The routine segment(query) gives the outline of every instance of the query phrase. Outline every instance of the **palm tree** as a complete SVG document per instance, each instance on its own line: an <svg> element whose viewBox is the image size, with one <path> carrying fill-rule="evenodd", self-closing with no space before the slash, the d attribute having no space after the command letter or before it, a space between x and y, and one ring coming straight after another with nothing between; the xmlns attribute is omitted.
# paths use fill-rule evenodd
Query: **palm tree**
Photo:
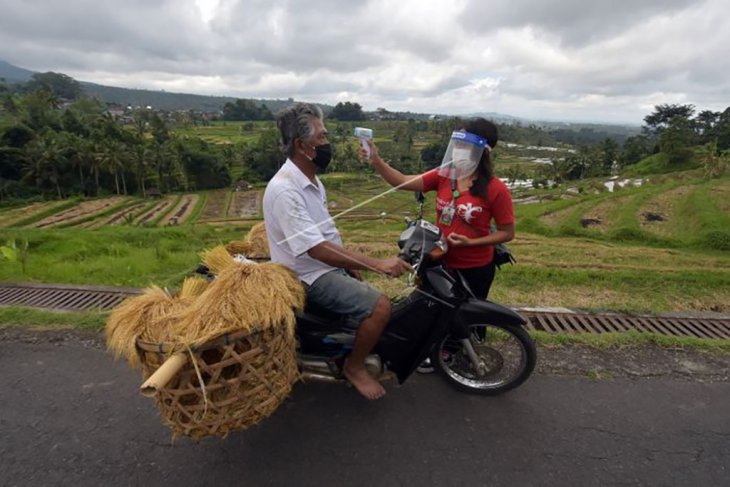
<svg viewBox="0 0 730 487"><path fill-rule="evenodd" d="M131 148L131 155L132 163L139 187L142 192L142 196L146 198L146 175L148 164L149 152L143 139L139 139L135 137L135 140Z"/></svg>
<svg viewBox="0 0 730 487"><path fill-rule="evenodd" d="M125 145L118 141L113 139L106 139L101 143L102 155L102 167L105 171L114 176L116 194L127 194L125 171L129 158L129 154L126 149ZM120 175L121 177L122 188L120 191Z"/></svg>
<svg viewBox="0 0 730 487"><path fill-rule="evenodd" d="M24 171L23 180L33 180L36 186L40 191L48 182L55 188L59 199L63 199L63 193L60 184L60 175L62 172L66 154L65 148L59 141L58 135L55 132L49 131L38 136L25 147L24 162Z"/></svg>

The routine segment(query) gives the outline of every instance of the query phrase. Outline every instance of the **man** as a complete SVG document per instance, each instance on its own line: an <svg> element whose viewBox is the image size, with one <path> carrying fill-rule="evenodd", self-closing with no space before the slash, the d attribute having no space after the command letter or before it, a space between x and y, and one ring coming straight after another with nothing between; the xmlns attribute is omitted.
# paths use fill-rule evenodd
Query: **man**
<svg viewBox="0 0 730 487"><path fill-rule="evenodd" d="M307 299L336 312L347 314L360 323L351 354L347 357L343 369L344 374L363 396L371 400L381 398L385 393L384 388L369 375L365 367L365 359L377 342L390 317L391 311L390 299L360 280L349 276L347 270L359 278L359 270L369 269L396 277L408 269L408 264L398 258L378 259L344 249L340 235L328 211L325 189L316 175L317 168L322 172L330 162L331 152L321 110L317 105L297 103L279 112L277 122L288 159L270 181L264 194L264 218L272 261L281 263L293 270L304 284L307 291Z"/></svg>

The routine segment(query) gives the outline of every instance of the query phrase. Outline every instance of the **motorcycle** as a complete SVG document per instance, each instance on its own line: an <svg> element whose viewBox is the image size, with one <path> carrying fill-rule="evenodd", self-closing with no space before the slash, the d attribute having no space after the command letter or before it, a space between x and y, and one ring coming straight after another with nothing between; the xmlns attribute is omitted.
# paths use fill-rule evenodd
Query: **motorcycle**
<svg viewBox="0 0 730 487"><path fill-rule="evenodd" d="M399 257L413 266L414 291L402 301L393 304L391 318L373 351L366 359L366 366L375 379L382 380L395 376L399 384L403 384L424 359L429 358L434 367L446 381L464 392L486 395L495 395L511 390L525 382L533 371L536 363L536 346L524 327L526 320L515 311L491 301L476 298L461 274L446 267L441 261L447 250L445 238L438 227L423 219L424 196L418 192L419 211L417 220L406 219L407 226L398 239ZM346 382L342 369L345 358L352 349L358 324L341 315L309 304L296 318L296 332L300 345L298 361L303 380Z"/></svg>

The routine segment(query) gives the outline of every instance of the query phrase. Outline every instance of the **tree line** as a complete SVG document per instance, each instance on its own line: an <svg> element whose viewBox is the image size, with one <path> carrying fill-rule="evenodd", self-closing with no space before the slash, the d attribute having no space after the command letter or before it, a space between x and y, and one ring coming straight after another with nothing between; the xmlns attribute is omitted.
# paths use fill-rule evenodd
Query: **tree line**
<svg viewBox="0 0 730 487"><path fill-rule="evenodd" d="M223 187L231 183L231 171L235 168L248 180L266 181L278 170L283 160L278 132L271 122L254 142L213 145L200 138L175 134L175 128L198 122L192 112L167 112L145 109L128 110L123 117L113 114L104 103L84 97L76 81L64 75L45 73L36 75L25 85L10 86L0 83L0 200L38 196L63 198L75 195L94 196L105 194L145 194L152 186L163 192L190 191ZM611 174L623 167L632 165L653 154L663 154L669 166L678 167L698 157L717 174L723 172L730 149L730 107L723 112L699 111L692 105L658 105L646 118L640 134L621 139L608 137L596 143L581 143L555 157L536 174L526 174L518 165L510 166L508 177L514 179L533 178L538 180L558 182ZM457 118L427 120L411 118L407 120L380 121L377 130L388 135L377 140L381 154L400 170L408 173L421 172L441 163L451 133L462 124ZM357 144L352 137L352 129L365 118L360 104L340 101L328 115L327 122L333 143L334 156L330 171L369 171L368 163L359 160ZM568 134L560 130L545 130L533 125L499 124L501 140L536 146L561 146ZM224 105L223 119L231 120L260 120L273 120L273 115L266 107L249 100L237 100ZM593 142L596 133L589 130L579 139Z"/></svg>
<svg viewBox="0 0 730 487"><path fill-rule="evenodd" d="M151 110L141 109L133 111L125 123L108 111L105 105L95 100L79 98L72 102L62 100L46 87L41 86L27 93L0 92L2 102L0 136L0 199L40 196L63 198L74 195L95 196L103 194L145 194L151 186L164 192L183 191L221 187L230 183L230 153L201 139L177 136L172 133L163 114Z"/></svg>
<svg viewBox="0 0 730 487"><path fill-rule="evenodd" d="M652 155L659 154L663 156L662 164L669 170L681 168L694 163L703 165L708 175L717 176L723 173L730 159L730 106L721 112L706 110L698 111L694 105L663 104L655 106L652 112L644 117L644 123L640 134L628 137L621 145L611 137L597 143L579 145L568 155L553 159L552 164L546 165L538 176L544 182L548 180L558 183L563 181L610 175L628 166L635 164Z"/></svg>

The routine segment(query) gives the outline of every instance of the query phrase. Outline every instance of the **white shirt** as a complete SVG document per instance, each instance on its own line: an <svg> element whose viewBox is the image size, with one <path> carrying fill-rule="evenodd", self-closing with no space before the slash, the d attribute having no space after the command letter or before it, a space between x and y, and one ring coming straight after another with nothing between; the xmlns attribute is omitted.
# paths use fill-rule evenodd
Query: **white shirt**
<svg viewBox="0 0 730 487"><path fill-rule="evenodd" d="M319 277L335 268L310 257L307 253L310 249L325 241L329 241L341 246L342 240L328 211L326 193L319 179L315 177L316 185L289 159L285 163L268 183L263 198L264 219L271 257L271 261L280 263L294 271L301 280L310 285Z"/></svg>

